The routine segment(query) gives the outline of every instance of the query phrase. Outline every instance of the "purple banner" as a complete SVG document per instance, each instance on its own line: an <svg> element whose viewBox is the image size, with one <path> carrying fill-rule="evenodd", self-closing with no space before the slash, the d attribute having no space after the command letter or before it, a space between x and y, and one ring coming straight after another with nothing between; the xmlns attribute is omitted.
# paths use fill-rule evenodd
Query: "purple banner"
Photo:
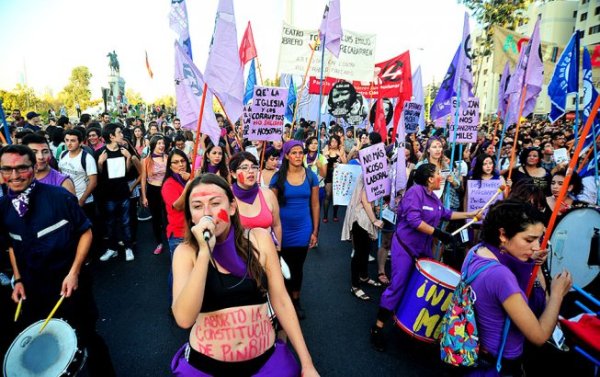
<svg viewBox="0 0 600 377"><path fill-rule="evenodd" d="M359 151L359 160L361 164L367 199L372 202L390 193L390 184L388 164L384 145L383 143L379 143Z"/></svg>
<svg viewBox="0 0 600 377"><path fill-rule="evenodd" d="M251 121L248 137L248 140L271 141L281 141L283 134L284 117L286 108L288 88L254 86L253 95Z"/></svg>

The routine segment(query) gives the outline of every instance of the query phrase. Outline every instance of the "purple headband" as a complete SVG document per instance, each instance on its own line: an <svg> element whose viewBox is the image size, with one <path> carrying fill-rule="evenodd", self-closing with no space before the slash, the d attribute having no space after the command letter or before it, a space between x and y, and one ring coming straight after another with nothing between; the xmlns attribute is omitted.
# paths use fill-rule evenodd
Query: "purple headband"
<svg viewBox="0 0 600 377"><path fill-rule="evenodd" d="M283 153L286 155L288 155L292 148L299 146L303 149L304 149L303 143L299 141L295 140L290 140L286 142L285 142L283 146Z"/></svg>

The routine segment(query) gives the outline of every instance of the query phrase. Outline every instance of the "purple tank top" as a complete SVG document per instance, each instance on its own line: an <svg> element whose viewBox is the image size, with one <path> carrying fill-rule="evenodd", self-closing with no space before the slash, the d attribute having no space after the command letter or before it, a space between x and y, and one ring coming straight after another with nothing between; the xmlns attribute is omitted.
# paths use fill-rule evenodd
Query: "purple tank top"
<svg viewBox="0 0 600 377"><path fill-rule="evenodd" d="M50 171L48 175L47 175L42 179L37 180L42 183L54 186L62 186L63 182L69 177L65 175L50 167Z"/></svg>

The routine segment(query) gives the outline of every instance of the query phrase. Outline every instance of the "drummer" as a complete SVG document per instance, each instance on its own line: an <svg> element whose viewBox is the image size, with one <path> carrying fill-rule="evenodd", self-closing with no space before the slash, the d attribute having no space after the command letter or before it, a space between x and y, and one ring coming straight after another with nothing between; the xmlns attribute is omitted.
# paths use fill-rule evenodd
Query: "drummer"
<svg viewBox="0 0 600 377"><path fill-rule="evenodd" d="M82 346L88 349L88 369L91 376L114 376L115 374L106 345L95 329L95 322L98 315L93 296L90 275L83 264L92 241L91 224L78 204L76 197L62 188L44 184L34 179L35 155L31 149L22 145L9 145L0 150L0 173L8 188L8 194L0 199L0 239L8 244L14 276L14 288L11 299L16 303L23 299L21 321L23 327L46 318L62 294L66 298L54 316L66 320L76 331Z"/></svg>
<svg viewBox="0 0 600 377"><path fill-rule="evenodd" d="M452 244L456 242L452 235L439 228L441 220L460 220L474 217L479 212L453 212L443 207L442 203L433 191L440 189L442 179L438 168L434 164L424 163L417 168L414 174L414 185L407 190L398 209L396 232L392 240L391 255L391 282L382 295L376 323L371 329L371 341L375 349L379 351L384 351L385 347L382 330L384 325L398 306L414 267L415 260L421 258L432 258L432 243L434 237L446 244Z"/></svg>

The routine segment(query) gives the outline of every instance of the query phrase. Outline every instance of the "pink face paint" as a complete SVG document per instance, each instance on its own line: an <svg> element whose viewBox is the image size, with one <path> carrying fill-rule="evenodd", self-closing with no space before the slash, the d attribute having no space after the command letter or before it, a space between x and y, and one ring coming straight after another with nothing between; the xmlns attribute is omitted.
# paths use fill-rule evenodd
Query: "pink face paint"
<svg viewBox="0 0 600 377"><path fill-rule="evenodd" d="M221 208L217 216L219 219L226 223L229 223L229 215L226 210L222 209Z"/></svg>
<svg viewBox="0 0 600 377"><path fill-rule="evenodd" d="M241 184L245 184L244 174L241 171L239 174L238 172L237 178L239 183Z"/></svg>

